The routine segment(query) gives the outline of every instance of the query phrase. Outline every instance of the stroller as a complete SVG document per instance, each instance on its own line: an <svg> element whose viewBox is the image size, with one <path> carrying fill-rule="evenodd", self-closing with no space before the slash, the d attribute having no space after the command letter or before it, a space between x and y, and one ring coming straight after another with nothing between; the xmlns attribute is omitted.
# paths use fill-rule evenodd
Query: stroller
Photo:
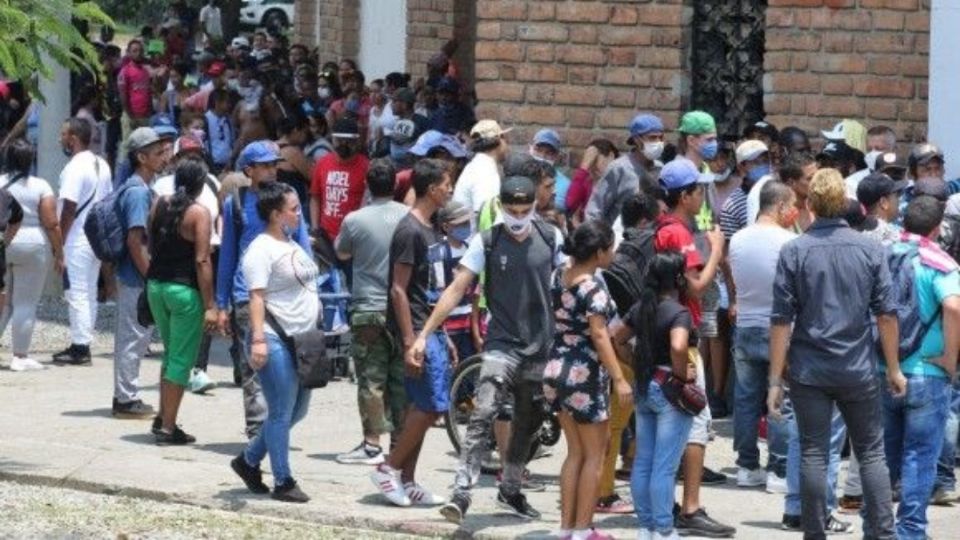
<svg viewBox="0 0 960 540"><path fill-rule="evenodd" d="M350 363L351 339L350 328L348 320L348 312L351 295L347 290L343 272L334 267L327 267L325 273L321 274L319 281L318 295L323 306L323 319L327 356L335 361L335 377L340 378L346 377L353 378Z"/></svg>

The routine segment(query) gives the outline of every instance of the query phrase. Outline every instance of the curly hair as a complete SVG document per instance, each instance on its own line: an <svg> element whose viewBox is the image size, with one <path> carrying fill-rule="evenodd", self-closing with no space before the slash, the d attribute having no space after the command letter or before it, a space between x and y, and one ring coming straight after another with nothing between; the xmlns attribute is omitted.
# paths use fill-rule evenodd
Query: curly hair
<svg viewBox="0 0 960 540"><path fill-rule="evenodd" d="M844 179L838 169L826 168L818 171L813 177L810 184L808 198L811 208L817 217L826 218L844 217L847 209L847 202Z"/></svg>

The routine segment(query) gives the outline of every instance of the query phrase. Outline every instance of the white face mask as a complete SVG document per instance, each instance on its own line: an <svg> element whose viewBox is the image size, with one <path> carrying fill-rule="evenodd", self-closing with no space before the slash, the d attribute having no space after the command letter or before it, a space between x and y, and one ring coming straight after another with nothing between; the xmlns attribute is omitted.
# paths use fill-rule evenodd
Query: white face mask
<svg viewBox="0 0 960 540"><path fill-rule="evenodd" d="M504 211L502 214L503 222L509 231L514 236L522 236L528 233L531 229L535 213L535 209L532 208L528 214L521 218L516 218L509 213Z"/></svg>
<svg viewBox="0 0 960 540"><path fill-rule="evenodd" d="M664 142L644 142L642 152L645 158L651 161L659 159L663 152L664 148Z"/></svg>
<svg viewBox="0 0 960 540"><path fill-rule="evenodd" d="M714 173L714 182L719 182L721 183L726 181L730 176L733 170L728 168L721 173Z"/></svg>

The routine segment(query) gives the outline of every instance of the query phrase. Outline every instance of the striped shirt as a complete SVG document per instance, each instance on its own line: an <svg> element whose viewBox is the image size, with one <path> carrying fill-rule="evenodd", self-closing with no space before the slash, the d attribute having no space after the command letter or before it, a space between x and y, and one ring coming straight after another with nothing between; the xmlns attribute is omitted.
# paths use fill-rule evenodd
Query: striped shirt
<svg viewBox="0 0 960 540"><path fill-rule="evenodd" d="M726 240L730 240L734 234L747 226L747 194L742 188L734 191L725 202L720 217L720 227Z"/></svg>

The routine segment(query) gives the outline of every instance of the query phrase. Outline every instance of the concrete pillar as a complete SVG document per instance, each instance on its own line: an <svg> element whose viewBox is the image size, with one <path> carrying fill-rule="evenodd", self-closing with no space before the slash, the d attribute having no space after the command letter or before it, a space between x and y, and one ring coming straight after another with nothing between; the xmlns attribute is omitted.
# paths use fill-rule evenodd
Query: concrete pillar
<svg viewBox="0 0 960 540"><path fill-rule="evenodd" d="M956 130L956 119L960 117L960 73L956 68L956 55L960 48L960 5L956 0L932 0L930 10L931 26L929 66L929 92L928 105L929 141L939 145L945 153L947 178L955 178L960 176L960 130Z"/></svg>
<svg viewBox="0 0 960 540"><path fill-rule="evenodd" d="M45 98L46 103L41 106L40 118L39 141L37 150L38 158L38 175L47 180L56 191L59 187L59 174L69 159L63 154L60 143L60 129L65 119L70 118L70 72L51 60L45 63L52 68L53 76L51 80L40 78L40 90Z"/></svg>

